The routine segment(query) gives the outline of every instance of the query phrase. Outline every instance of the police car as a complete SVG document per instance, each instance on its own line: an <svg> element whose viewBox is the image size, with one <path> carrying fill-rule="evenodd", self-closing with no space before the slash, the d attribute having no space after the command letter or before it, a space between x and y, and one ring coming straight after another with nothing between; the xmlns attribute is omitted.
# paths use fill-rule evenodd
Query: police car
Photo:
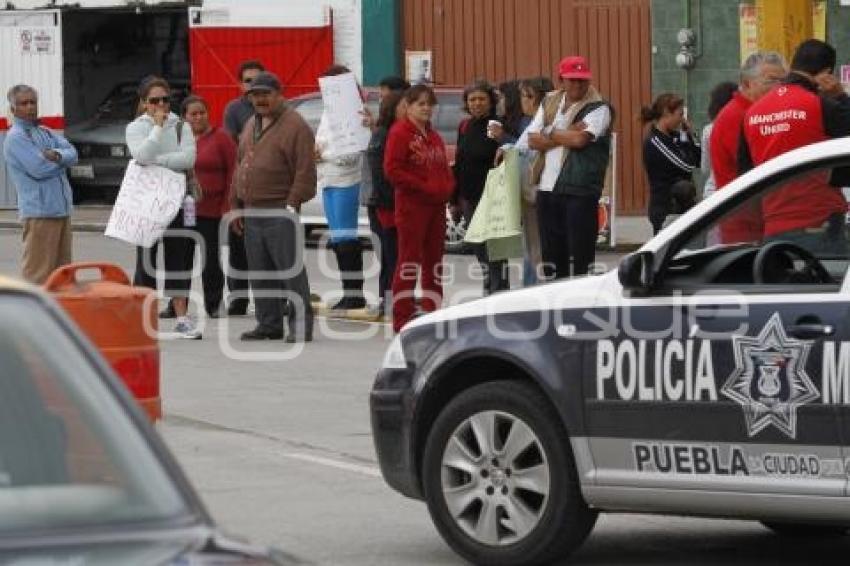
<svg viewBox="0 0 850 566"><path fill-rule="evenodd" d="M841 217L768 238L734 238L730 228L759 208L762 200L841 186L850 155L846 140L833 140L795 150L754 169L687 212L608 274L558 282L494 296L445 309L414 320L391 343L371 392L373 434L383 476L390 486L408 496L425 500L434 523L446 541L467 560L490 565L537 564L565 556L578 547L590 532L599 512L638 512L754 519L780 534L846 534L850 521L850 283L845 218Z"/></svg>

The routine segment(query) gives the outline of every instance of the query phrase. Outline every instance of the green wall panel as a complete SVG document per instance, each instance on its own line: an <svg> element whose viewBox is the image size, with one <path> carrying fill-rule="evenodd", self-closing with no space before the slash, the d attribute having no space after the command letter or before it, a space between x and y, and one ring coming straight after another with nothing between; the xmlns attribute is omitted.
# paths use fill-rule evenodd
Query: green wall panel
<svg viewBox="0 0 850 566"><path fill-rule="evenodd" d="M850 64L850 7L840 5L838 0L831 0L828 7L827 16L827 40L838 50L838 59L836 73L840 72L840 65Z"/></svg>
<svg viewBox="0 0 850 566"><path fill-rule="evenodd" d="M401 75L401 53L403 42L401 35L400 0L362 0L363 82L367 85L375 85L384 77L388 75Z"/></svg>
<svg viewBox="0 0 850 566"><path fill-rule="evenodd" d="M738 7L740 2L736 0L652 0L652 32L653 44L652 67L653 74L652 83L653 96L666 92L674 92L686 97L689 115L699 129L706 123L709 93L717 83L728 80L736 81L739 64L739 24ZM676 40L677 31L686 27L693 29L697 36L697 43L694 50L698 57L695 68L687 72L677 68L674 59L680 48ZM688 23L688 2L690 2L690 23Z"/></svg>

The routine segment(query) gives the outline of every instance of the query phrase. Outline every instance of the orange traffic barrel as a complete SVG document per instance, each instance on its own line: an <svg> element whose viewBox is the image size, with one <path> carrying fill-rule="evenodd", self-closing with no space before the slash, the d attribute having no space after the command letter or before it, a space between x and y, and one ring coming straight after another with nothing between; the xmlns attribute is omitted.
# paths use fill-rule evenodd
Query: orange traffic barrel
<svg viewBox="0 0 850 566"><path fill-rule="evenodd" d="M148 297L153 291L147 288L133 287L126 273L117 265L97 262L83 262L60 267L51 274L44 285L46 290L54 295L63 308L100 351L153 421L162 417L160 390L160 360L158 343L156 338L157 324L156 301ZM92 280L82 280L78 278L80 271L99 271L99 278Z"/></svg>

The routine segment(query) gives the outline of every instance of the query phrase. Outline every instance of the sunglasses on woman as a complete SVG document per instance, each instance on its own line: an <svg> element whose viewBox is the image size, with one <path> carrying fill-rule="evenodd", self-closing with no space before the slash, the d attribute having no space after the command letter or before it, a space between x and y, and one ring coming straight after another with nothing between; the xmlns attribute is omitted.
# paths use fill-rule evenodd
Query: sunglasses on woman
<svg viewBox="0 0 850 566"><path fill-rule="evenodd" d="M169 96L163 96L161 97L149 97L146 101L150 104L157 105L165 103L167 103L171 100Z"/></svg>

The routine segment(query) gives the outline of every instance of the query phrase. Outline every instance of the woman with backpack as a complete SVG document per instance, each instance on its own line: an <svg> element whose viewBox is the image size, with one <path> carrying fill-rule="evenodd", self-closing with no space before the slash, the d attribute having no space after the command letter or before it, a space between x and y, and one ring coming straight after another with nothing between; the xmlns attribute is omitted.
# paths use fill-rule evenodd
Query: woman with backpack
<svg viewBox="0 0 850 566"><path fill-rule="evenodd" d="M196 156L196 144L190 126L170 110L170 86L165 79L158 77L148 77L139 85L139 116L126 127L126 142L132 158L140 165L157 165L184 174L193 169ZM181 209L171 223L162 239L165 268L165 294L170 298L176 319L174 331L178 337L188 339L201 339L202 335L188 314L188 308L194 247L194 239L168 234L173 230L194 229L194 210L188 215ZM159 245L155 244L150 248L137 247L137 261L134 285L157 289L157 252ZM186 206L195 205L186 200Z"/></svg>

